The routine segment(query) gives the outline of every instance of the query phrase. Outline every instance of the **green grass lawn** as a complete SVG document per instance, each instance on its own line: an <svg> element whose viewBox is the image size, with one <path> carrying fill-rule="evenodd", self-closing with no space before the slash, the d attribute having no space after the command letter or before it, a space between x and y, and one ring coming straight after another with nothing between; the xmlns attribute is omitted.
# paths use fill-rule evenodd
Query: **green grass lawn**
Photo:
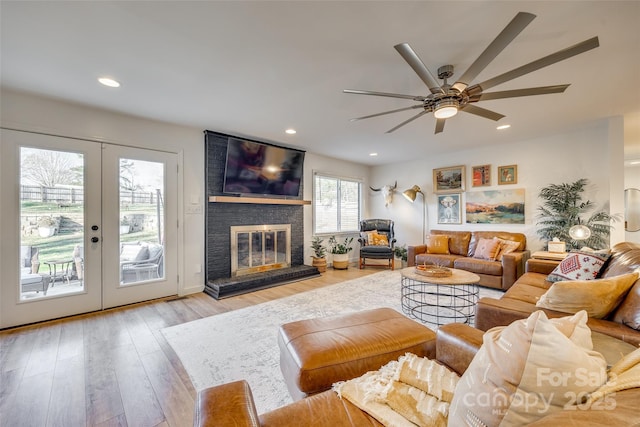
<svg viewBox="0 0 640 427"><path fill-rule="evenodd" d="M21 213L22 217L60 216L64 218L62 227L56 235L49 237L40 237L36 229L30 234L21 236L21 245L36 246L39 250L39 259L42 265L45 261L72 259L75 246L83 244L83 234L82 229L84 209L83 205L73 204L68 207L60 208L57 203L23 202L21 206ZM145 230L119 235L120 242L132 242L139 241L158 243L157 230ZM155 218L156 210L154 205L143 204L128 205L126 210L121 210L121 216L133 214L144 214ZM65 224L70 225L65 228Z"/></svg>

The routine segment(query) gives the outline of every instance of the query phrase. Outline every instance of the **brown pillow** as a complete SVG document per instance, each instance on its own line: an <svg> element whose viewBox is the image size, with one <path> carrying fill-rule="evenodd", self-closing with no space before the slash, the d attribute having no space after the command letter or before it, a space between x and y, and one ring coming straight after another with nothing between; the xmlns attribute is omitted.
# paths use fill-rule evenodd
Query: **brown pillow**
<svg viewBox="0 0 640 427"><path fill-rule="evenodd" d="M387 236L383 234L378 234L376 233L371 235L372 239L370 244L374 245L375 246L388 246L389 244Z"/></svg>
<svg viewBox="0 0 640 427"><path fill-rule="evenodd" d="M450 254L449 247L449 235L429 235L426 240L427 250L427 254Z"/></svg>
<svg viewBox="0 0 640 427"><path fill-rule="evenodd" d="M475 252L473 258L490 260L495 261L499 251L501 247L501 243L497 240L481 238L478 242L476 246Z"/></svg>
<svg viewBox="0 0 640 427"><path fill-rule="evenodd" d="M553 284L546 293L541 296L536 306L566 313L575 313L581 310L586 310L590 318L604 318L619 305L627 292L639 277L637 272L601 279L566 281L560 281Z"/></svg>
<svg viewBox="0 0 640 427"><path fill-rule="evenodd" d="M494 240L500 241L500 249L496 257L496 260L501 261L504 254L507 254L515 251L520 247L520 242L510 240L502 239L494 236Z"/></svg>

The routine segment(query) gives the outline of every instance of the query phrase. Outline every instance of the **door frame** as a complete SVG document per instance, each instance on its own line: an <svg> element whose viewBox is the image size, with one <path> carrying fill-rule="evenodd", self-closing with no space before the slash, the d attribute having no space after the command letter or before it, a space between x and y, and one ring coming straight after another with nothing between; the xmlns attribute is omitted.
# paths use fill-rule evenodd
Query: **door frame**
<svg viewBox="0 0 640 427"><path fill-rule="evenodd" d="M184 262L183 258L184 244L184 209L182 205L184 181L184 154L183 150L172 151L153 148L140 147L87 138L59 135L43 132L4 127L0 127L0 152L3 158L0 162L0 200L7 201L0 206L0 265L4 273L0 276L0 329L6 328L78 314L64 313L25 318L14 313L7 314L7 310L2 309L8 304L13 306L28 307L31 312L42 312L38 308L38 301L48 301L52 299L20 301L18 288L15 284L19 282L19 251L15 251L20 245L19 204L16 194L19 190L18 186L7 187L17 181L19 158L15 157L17 150L10 150L3 141L5 137L11 140L10 135L20 135L15 138L24 141L30 138L36 139L47 138L61 141L70 140L74 143L81 142L114 145L164 152L176 155L177 165L176 210L177 222L176 255L177 283L177 295L183 295L185 280L180 280L184 275ZM83 313L102 310L102 300L100 306L83 311ZM15 288L12 294L5 291L6 286ZM22 142L15 145L37 146L36 145ZM43 148L55 148L49 141ZM87 243L90 238L89 234L85 233L84 239ZM10 156L14 161L5 160L5 155Z"/></svg>
<svg viewBox="0 0 640 427"><path fill-rule="evenodd" d="M178 231L178 156L174 153L142 148L118 146L105 144L102 151L102 187L103 215L102 228L103 266L118 266L117 270L111 267L103 268L102 281L102 308L106 309L147 300L177 295L179 290L178 255L177 249ZM121 158L161 163L165 165L163 184L165 206L162 226L164 239L163 248L164 269L162 278L124 285L120 283L120 259L119 254L120 236L119 232L120 202L119 184L120 170L119 166ZM170 259L175 260L173 264L165 261Z"/></svg>

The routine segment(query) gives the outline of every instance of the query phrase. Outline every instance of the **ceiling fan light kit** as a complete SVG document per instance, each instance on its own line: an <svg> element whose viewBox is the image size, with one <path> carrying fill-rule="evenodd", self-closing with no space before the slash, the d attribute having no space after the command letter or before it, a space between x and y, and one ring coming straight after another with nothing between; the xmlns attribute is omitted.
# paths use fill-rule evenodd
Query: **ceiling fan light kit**
<svg viewBox="0 0 640 427"><path fill-rule="evenodd" d="M480 101L558 93L562 93L568 88L569 84L527 88L486 93L485 90L600 46L597 36L534 61L482 82L470 86L470 84L500 52L510 44L515 38L536 16L530 13L519 12L495 39L489 45L453 85L448 84L447 79L454 74L454 65L443 65L438 70L438 78L444 81L441 86L414 50L406 42L393 46L428 88L430 93L425 96L345 89L344 93L390 97L412 100L420 104L351 119L351 122L414 109L423 110L386 132L390 133L431 111L436 119L435 134L443 132L446 119L453 117L460 111L496 121L500 120L504 115L473 105Z"/></svg>
<svg viewBox="0 0 640 427"><path fill-rule="evenodd" d="M445 119L450 118L454 116L458 113L459 103L458 99L443 99L436 102L435 105L434 116L438 119Z"/></svg>

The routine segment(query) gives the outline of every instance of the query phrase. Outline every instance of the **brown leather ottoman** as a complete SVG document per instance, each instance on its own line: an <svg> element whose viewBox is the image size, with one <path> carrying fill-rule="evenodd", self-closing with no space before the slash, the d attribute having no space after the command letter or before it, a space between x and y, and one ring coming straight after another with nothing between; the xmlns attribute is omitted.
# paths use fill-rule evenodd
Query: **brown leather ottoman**
<svg viewBox="0 0 640 427"><path fill-rule="evenodd" d="M279 330L278 343L280 350L280 366L289 391L295 401L306 396L330 389L333 383L357 377L368 371L374 370L408 352L431 358L435 358L435 333L425 326L410 319L390 308L382 308L338 316L303 320L282 325Z"/></svg>

